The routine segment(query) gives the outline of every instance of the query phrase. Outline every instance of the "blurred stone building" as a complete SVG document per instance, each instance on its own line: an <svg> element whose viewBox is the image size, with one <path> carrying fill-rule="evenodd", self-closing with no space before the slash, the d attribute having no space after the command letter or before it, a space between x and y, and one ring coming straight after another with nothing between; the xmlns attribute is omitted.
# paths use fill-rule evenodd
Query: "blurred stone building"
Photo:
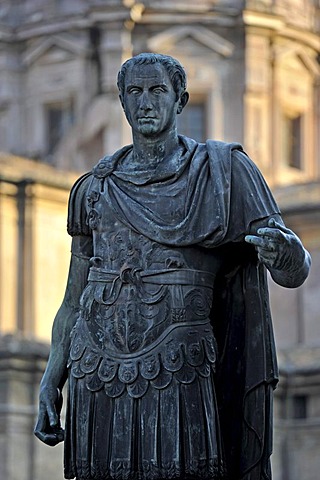
<svg viewBox="0 0 320 480"><path fill-rule="evenodd" d="M31 434L35 417L38 385L47 355L52 321L63 295L67 273L70 241L65 231L68 192L77 174L91 168L100 157L131 141L130 132L120 107L115 78L121 63L131 55L144 51L167 53L179 59L187 71L191 101L179 119L180 131L201 141L208 137L228 141L239 141L261 169L275 193L287 224L300 235L313 257L313 268L310 277L304 286L292 291L270 284L273 312L280 364L281 378L275 401L275 452L273 458L274 480L314 480L319 477L320 463L320 279L320 134L320 0L140 0L1 0L0 5L0 152L0 237L0 478L4 480L57 480L62 478L62 446L52 449L41 444Z"/></svg>

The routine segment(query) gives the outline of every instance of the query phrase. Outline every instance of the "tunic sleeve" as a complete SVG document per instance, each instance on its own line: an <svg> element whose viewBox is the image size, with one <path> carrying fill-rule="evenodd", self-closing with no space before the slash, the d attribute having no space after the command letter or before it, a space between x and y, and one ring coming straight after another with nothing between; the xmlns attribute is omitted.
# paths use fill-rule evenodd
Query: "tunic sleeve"
<svg viewBox="0 0 320 480"><path fill-rule="evenodd" d="M92 179L92 173L86 173L78 179L72 188L70 194L68 208L68 213L67 230L70 236L92 236L92 232L88 224L87 219L87 211L86 204L87 192Z"/></svg>

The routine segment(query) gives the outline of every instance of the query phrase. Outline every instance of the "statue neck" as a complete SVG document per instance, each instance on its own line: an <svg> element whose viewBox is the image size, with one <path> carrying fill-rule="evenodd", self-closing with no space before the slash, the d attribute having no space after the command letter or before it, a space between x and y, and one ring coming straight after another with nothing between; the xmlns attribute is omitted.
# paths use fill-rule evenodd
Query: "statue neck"
<svg viewBox="0 0 320 480"><path fill-rule="evenodd" d="M166 131L166 136L162 137L152 138L146 138L142 136L133 134L133 142L132 161L136 164L148 166L148 164L155 164L159 163L169 155L170 155L178 149L179 142L176 130L168 134Z"/></svg>

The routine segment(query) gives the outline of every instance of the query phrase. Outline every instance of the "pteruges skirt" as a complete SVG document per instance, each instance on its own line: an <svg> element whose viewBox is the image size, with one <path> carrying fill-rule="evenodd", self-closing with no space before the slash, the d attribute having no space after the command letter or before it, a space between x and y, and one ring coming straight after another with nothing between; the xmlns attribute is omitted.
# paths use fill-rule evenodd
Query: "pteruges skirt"
<svg viewBox="0 0 320 480"><path fill-rule="evenodd" d="M181 328L175 327L148 357L141 355L136 362L104 357L85 342L85 334L78 342L74 340L71 350L65 441L65 478L81 480L105 480L109 479L130 480L191 479L226 479L224 466L213 378L215 358L214 341L210 326L207 324L196 328L186 325Z"/></svg>

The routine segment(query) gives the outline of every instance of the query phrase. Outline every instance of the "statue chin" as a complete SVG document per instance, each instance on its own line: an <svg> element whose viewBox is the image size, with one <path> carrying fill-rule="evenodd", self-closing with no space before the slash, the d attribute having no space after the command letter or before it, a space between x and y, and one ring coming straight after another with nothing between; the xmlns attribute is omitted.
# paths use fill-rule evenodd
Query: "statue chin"
<svg viewBox="0 0 320 480"><path fill-rule="evenodd" d="M139 132L144 135L153 135L159 133L158 127L156 124L154 119L151 119L147 121L145 119L143 122L139 122Z"/></svg>

